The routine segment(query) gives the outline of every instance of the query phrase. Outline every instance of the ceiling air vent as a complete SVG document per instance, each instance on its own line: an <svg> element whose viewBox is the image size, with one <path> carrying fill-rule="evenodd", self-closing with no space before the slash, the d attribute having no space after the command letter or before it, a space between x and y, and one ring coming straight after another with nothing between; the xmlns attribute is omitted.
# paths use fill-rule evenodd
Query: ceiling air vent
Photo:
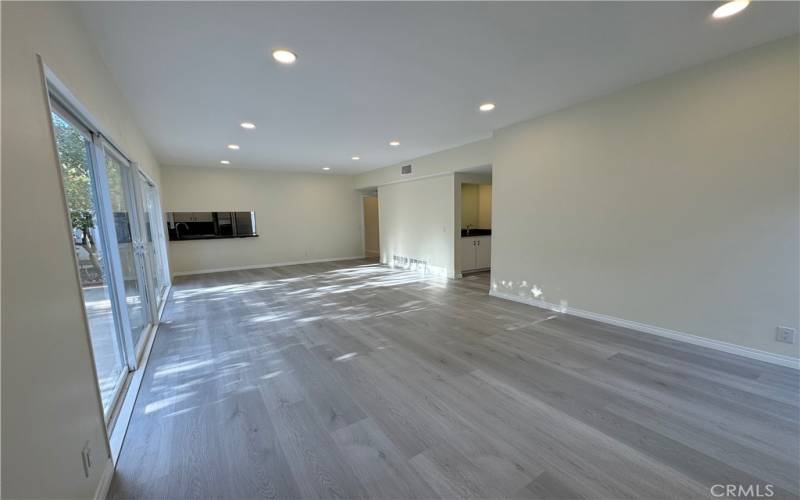
<svg viewBox="0 0 800 500"><path fill-rule="evenodd" d="M405 176L406 175L411 175L412 173L412 167L409 163L409 165L401 166L401 175Z"/></svg>

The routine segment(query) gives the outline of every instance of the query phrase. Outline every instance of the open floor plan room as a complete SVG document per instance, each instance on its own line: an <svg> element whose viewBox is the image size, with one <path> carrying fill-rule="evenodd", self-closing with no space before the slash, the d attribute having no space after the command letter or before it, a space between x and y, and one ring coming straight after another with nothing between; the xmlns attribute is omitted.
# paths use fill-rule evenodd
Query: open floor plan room
<svg viewBox="0 0 800 500"><path fill-rule="evenodd" d="M486 273L455 282L387 268L368 261L344 261L192 276L176 280L153 350L109 498L697 498L706 495L709 482L746 480L774 486L775 497L790 498L796 494L798 409L796 373L788 369L490 297Z"/></svg>
<svg viewBox="0 0 800 500"><path fill-rule="evenodd" d="M2 391L0 497L10 499L557 500L800 498L800 2L734 0L654 2L430 2L0 1L2 84L2 282L0 340Z"/></svg>

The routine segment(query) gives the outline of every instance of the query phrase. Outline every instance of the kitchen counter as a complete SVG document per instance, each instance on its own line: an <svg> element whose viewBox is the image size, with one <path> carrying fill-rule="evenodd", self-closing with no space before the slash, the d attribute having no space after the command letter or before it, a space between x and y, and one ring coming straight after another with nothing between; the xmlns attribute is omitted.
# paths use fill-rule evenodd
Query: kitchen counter
<svg viewBox="0 0 800 500"><path fill-rule="evenodd" d="M487 236L491 236L491 229L480 229L476 228L468 230L466 229L461 229L461 237L466 237Z"/></svg>
<svg viewBox="0 0 800 500"><path fill-rule="evenodd" d="M223 239L246 238L258 237L258 234L232 235L223 235L203 234L201 235L182 235L177 238L170 238L169 242L170 241L183 241L200 240Z"/></svg>

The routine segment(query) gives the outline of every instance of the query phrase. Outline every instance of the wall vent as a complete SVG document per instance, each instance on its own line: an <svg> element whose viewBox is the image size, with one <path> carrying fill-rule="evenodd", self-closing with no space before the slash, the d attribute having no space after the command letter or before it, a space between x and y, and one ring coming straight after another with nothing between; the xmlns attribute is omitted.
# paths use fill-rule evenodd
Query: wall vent
<svg viewBox="0 0 800 500"><path fill-rule="evenodd" d="M410 165L401 166L401 175L403 176L412 174L412 165L408 164Z"/></svg>

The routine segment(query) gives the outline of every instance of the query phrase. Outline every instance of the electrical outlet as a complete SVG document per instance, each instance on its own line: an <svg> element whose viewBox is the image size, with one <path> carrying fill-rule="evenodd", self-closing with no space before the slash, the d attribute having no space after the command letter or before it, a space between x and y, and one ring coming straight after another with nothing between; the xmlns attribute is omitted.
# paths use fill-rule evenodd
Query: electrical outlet
<svg viewBox="0 0 800 500"><path fill-rule="evenodd" d="M93 466L91 454L91 449L88 441L87 441L81 451L81 456L85 477L89 477L90 473L89 469Z"/></svg>
<svg viewBox="0 0 800 500"><path fill-rule="evenodd" d="M778 326L776 330L776 339L777 341L791 344L795 344L795 338L796 330L793 328L782 326Z"/></svg>

